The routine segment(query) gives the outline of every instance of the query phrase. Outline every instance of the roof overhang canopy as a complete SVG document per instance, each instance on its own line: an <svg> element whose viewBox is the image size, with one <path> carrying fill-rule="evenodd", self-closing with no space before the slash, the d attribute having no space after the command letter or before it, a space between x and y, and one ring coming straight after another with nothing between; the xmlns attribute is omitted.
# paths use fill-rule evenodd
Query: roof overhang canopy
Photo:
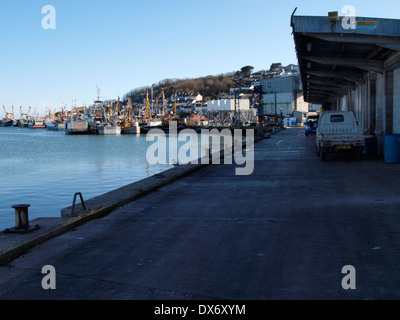
<svg viewBox="0 0 400 320"><path fill-rule="evenodd" d="M356 17L355 29L342 27L342 18L332 23L327 17L311 16L292 16L291 23L302 81L305 101L310 103L321 104L327 102L334 102L345 94L348 89L353 89L359 84L365 84L365 74L370 71L379 73L383 73L385 69L385 61L400 51L400 20Z"/></svg>

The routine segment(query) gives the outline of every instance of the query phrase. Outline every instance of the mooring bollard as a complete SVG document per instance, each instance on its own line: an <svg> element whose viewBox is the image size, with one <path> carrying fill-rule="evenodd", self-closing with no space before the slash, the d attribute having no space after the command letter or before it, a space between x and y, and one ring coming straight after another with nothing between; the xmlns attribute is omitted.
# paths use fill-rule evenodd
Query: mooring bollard
<svg viewBox="0 0 400 320"><path fill-rule="evenodd" d="M8 233L28 233L33 231L39 229L38 225L33 226L35 227L30 227L29 222L28 208L31 206L28 204L21 204L19 205L15 205L11 207L15 209L15 222L16 226L15 227L10 229L7 229L3 232Z"/></svg>
<svg viewBox="0 0 400 320"><path fill-rule="evenodd" d="M22 204L20 205L15 205L11 207L15 209L15 219L16 227L14 228L21 230L29 229L29 221L28 208L31 206L28 204Z"/></svg>

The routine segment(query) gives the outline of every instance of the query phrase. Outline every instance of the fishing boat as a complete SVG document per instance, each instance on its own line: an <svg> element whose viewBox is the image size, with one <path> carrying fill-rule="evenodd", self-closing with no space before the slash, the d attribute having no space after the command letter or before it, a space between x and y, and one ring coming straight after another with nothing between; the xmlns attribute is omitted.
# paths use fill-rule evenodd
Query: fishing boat
<svg viewBox="0 0 400 320"><path fill-rule="evenodd" d="M3 125L5 127L11 127L13 126L13 122L15 122L11 119L12 120L4 119L3 122L2 126Z"/></svg>
<svg viewBox="0 0 400 320"><path fill-rule="evenodd" d="M3 104L3 108L6 116L3 120L3 122L2 126L7 127L12 127L14 123L15 119L14 118L14 108L12 105L12 112L8 112Z"/></svg>
<svg viewBox="0 0 400 320"><path fill-rule="evenodd" d="M121 122L121 133L124 134L139 134L141 131L139 123L136 120L135 122L131 121Z"/></svg>
<svg viewBox="0 0 400 320"><path fill-rule="evenodd" d="M143 119L145 123L141 125L141 133L146 133L150 131L152 129L158 128L162 128L162 120L156 118L156 114L154 113L153 108L150 104L148 88L146 90L146 100L145 115ZM156 105L157 106L159 100L158 98ZM160 95L163 94L163 89Z"/></svg>
<svg viewBox="0 0 400 320"><path fill-rule="evenodd" d="M61 121L63 122L58 122L57 131L65 131L66 129L66 125L65 121Z"/></svg>
<svg viewBox="0 0 400 320"><path fill-rule="evenodd" d="M121 129L121 133L124 134L138 134L141 132L139 122L135 119L132 117L133 107L130 99L129 97L127 108L124 109L124 115L123 119L120 123Z"/></svg>
<svg viewBox="0 0 400 320"><path fill-rule="evenodd" d="M28 128L29 126L29 119L23 119L22 123L22 127Z"/></svg>
<svg viewBox="0 0 400 320"><path fill-rule="evenodd" d="M98 127L98 131L99 135L120 135L122 131L122 127L112 122L108 122L108 123Z"/></svg>
<svg viewBox="0 0 400 320"><path fill-rule="evenodd" d="M104 110L102 106L99 102L95 102L98 104L90 107L84 115L84 119L88 122L89 130L91 134L98 134L98 128L102 126L104 123Z"/></svg>
<svg viewBox="0 0 400 320"><path fill-rule="evenodd" d="M53 121L46 122L46 129L50 131L65 131L65 123L57 120L53 120Z"/></svg>
<svg viewBox="0 0 400 320"><path fill-rule="evenodd" d="M45 121L43 119L39 118L35 119L31 119L29 122L28 127L32 129L44 129L46 128Z"/></svg>
<svg viewBox="0 0 400 320"><path fill-rule="evenodd" d="M57 131L58 123L58 122L54 120L52 121L46 121L46 129L50 131Z"/></svg>
<svg viewBox="0 0 400 320"><path fill-rule="evenodd" d="M65 133L68 135L75 135L88 134L89 132L89 128L88 123L86 120L79 118L72 118L70 117L65 124Z"/></svg>

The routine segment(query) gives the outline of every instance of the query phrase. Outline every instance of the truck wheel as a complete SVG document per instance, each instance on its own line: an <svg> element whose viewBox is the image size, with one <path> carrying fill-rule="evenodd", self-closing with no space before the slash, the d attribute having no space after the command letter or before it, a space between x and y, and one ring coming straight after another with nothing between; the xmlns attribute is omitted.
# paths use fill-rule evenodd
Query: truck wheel
<svg viewBox="0 0 400 320"><path fill-rule="evenodd" d="M321 161L325 161L326 159L326 153L322 152L320 152L320 157Z"/></svg>

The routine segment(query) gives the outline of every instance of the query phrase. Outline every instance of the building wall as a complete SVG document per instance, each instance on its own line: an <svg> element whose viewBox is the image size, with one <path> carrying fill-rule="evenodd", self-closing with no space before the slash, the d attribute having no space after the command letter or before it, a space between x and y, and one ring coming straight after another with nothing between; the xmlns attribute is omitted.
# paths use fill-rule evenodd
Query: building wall
<svg viewBox="0 0 400 320"><path fill-rule="evenodd" d="M295 92L296 98L296 103L295 110L297 111L304 112L308 112L309 110L309 103L308 103L304 101L304 97L302 92Z"/></svg>
<svg viewBox="0 0 400 320"><path fill-rule="evenodd" d="M208 101L207 104L207 111L211 112L216 111L224 112L227 111L235 111L235 99L227 99L225 100L216 100ZM239 99L238 110L250 110L250 100L248 99Z"/></svg>
<svg viewBox="0 0 400 320"><path fill-rule="evenodd" d="M347 111L345 110L353 111L359 124L359 128L366 134L373 134L377 136L378 140L378 149L380 153L383 151L383 136L386 134L400 134L400 68L392 70L387 70L383 73L368 73L368 82L364 85L359 85L353 90L348 91L348 94L338 99L337 106L338 110Z"/></svg>
<svg viewBox="0 0 400 320"><path fill-rule="evenodd" d="M400 134L400 68L394 70L393 75L393 134Z"/></svg>
<svg viewBox="0 0 400 320"><path fill-rule="evenodd" d="M263 115L281 115L281 108L284 115L292 115L294 111L308 112L309 108L309 104L304 101L303 94L301 90L301 79L299 75L293 75L289 76L260 80L263 94Z"/></svg>
<svg viewBox="0 0 400 320"><path fill-rule="evenodd" d="M376 102L375 100L376 106L376 121L374 133L378 135L380 135L384 134L385 129L384 128L384 116L385 118L384 111L384 78L383 74L378 74L376 81Z"/></svg>
<svg viewBox="0 0 400 320"><path fill-rule="evenodd" d="M260 81L261 86L262 88L262 92L266 94L273 93L279 93L292 92L295 90L300 89L299 80L300 82L300 77L298 76L289 76L285 77L280 77L268 79L264 79Z"/></svg>
<svg viewBox="0 0 400 320"><path fill-rule="evenodd" d="M385 96L386 100L385 109L386 116L385 120L386 128L385 133L388 134L392 134L393 132L393 70L389 70L385 72Z"/></svg>
<svg viewBox="0 0 400 320"><path fill-rule="evenodd" d="M267 94L263 95L263 115L280 115L282 108L282 113L285 115L290 115L293 113L294 109L293 92L288 92L286 93L277 93Z"/></svg>

